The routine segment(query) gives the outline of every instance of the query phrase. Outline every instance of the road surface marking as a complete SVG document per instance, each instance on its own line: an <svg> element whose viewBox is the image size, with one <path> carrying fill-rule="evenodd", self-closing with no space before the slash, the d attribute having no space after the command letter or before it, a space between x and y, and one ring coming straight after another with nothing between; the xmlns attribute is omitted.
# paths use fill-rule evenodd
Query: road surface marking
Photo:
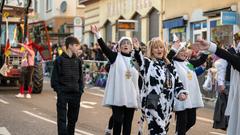
<svg viewBox="0 0 240 135"><path fill-rule="evenodd" d="M48 122L53 124L57 125L57 122L54 121L43 117L32 113L28 111L22 111L22 112L37 118ZM85 135L94 135L94 134L81 130L77 129L74 130Z"/></svg>
<svg viewBox="0 0 240 135"><path fill-rule="evenodd" d="M204 121L204 122L213 123L213 120L201 117L197 117L197 120Z"/></svg>
<svg viewBox="0 0 240 135"><path fill-rule="evenodd" d="M0 102L4 104L10 104L8 102L1 99L0 98Z"/></svg>
<svg viewBox="0 0 240 135"><path fill-rule="evenodd" d="M92 87L87 89L92 90L96 90L101 92L104 93L104 90L102 88L98 87Z"/></svg>
<svg viewBox="0 0 240 135"><path fill-rule="evenodd" d="M86 92L86 93L97 96L101 97L105 97L104 96L103 94L99 94L91 92Z"/></svg>
<svg viewBox="0 0 240 135"><path fill-rule="evenodd" d="M2 127L0 127L0 135L11 135L7 129L8 128Z"/></svg>
<svg viewBox="0 0 240 135"><path fill-rule="evenodd" d="M92 106L98 104L96 102L82 101L81 100L80 106L84 108L91 109L95 108Z"/></svg>
<svg viewBox="0 0 240 135"><path fill-rule="evenodd" d="M210 132L210 134L219 135L226 135L226 134L215 132Z"/></svg>

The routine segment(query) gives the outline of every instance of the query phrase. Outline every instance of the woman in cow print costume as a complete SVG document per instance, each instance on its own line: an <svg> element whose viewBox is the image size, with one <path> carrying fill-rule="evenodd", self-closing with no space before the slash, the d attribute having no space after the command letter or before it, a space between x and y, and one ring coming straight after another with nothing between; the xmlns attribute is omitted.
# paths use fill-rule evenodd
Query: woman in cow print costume
<svg viewBox="0 0 240 135"><path fill-rule="evenodd" d="M148 125L148 130L150 135L166 135L168 130L171 117L171 113L173 109L173 102L174 96L181 100L185 100L187 97L187 91L183 89L183 84L181 83L174 67L168 60L166 57L167 51L165 47L163 42L158 38L153 38L148 44L147 52L147 56L145 59L139 49L139 42L134 38L135 57L140 67L140 73L143 78L143 85L142 89L140 93L141 99L141 105L142 117L140 123L142 123L146 118ZM138 134L142 134L141 130Z"/></svg>

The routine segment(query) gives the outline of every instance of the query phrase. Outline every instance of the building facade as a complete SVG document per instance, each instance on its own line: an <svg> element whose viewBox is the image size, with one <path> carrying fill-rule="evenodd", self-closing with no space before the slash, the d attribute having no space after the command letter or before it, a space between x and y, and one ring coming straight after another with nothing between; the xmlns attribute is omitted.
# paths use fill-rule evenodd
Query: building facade
<svg viewBox="0 0 240 135"><path fill-rule="evenodd" d="M239 30L239 25L232 22L230 23L224 24L224 19L221 19L221 15L222 11L226 12L225 18L225 22L229 22L226 18L232 18L232 11L234 15L239 14L240 8L240 0L203 0L199 1L195 0L124 0L84 0L80 3L85 5L84 14L84 42L90 45L95 41L93 34L90 31L90 26L94 24L98 26L100 29L101 34L105 41L117 41L120 37L125 35L127 36L136 37L145 43L153 37L160 37L167 42L171 42L173 33L175 33L181 40L194 42L199 36L209 41L212 40L219 40L228 43L232 43L232 33L233 33ZM116 23L118 19L135 20L138 22L138 28L136 32L125 31L127 32L118 31L116 27Z"/></svg>
<svg viewBox="0 0 240 135"><path fill-rule="evenodd" d="M160 26L162 25L160 19L161 21L160 14L161 0L86 0L82 2L86 7L84 11L85 16L84 18L85 22L84 27L85 27L84 32L84 42L90 45L94 42L94 36L90 31L90 27L92 24L99 26L102 37L107 41L116 41L122 36L130 36L139 38L141 41L145 42L149 40L150 38L161 35L161 31ZM116 27L116 23L118 19L136 20L138 23L138 28L136 32L132 32L128 31L124 32L122 31L118 31Z"/></svg>
<svg viewBox="0 0 240 135"><path fill-rule="evenodd" d="M45 20L48 26L48 27L53 28L49 31L52 42L55 43L59 42L59 39L63 40L67 35L69 35L74 34L76 30L81 32L83 28L82 23L82 19L84 15L83 13L84 6L80 4L80 0L70 0L72 1L66 0L33 0L35 4L34 5L36 13L34 19L36 20L34 21ZM74 24L74 20L78 20L78 25ZM81 36L79 36L79 39L82 40ZM82 35L82 34L83 33L79 32L78 33Z"/></svg>
<svg viewBox="0 0 240 135"><path fill-rule="evenodd" d="M198 1L194 0L183 0L185 1L177 0L166 0L166 1L163 7L164 14L163 15L163 35L165 41L172 41L172 37L173 33L174 33L183 40L193 42L199 37L206 39L209 41L220 42L225 45L233 44L233 33L239 31L239 20L236 19L236 22L233 22L232 17L239 14L240 10L240 0L227 0L223 1L215 0L204 0ZM225 16L220 14L225 13Z"/></svg>

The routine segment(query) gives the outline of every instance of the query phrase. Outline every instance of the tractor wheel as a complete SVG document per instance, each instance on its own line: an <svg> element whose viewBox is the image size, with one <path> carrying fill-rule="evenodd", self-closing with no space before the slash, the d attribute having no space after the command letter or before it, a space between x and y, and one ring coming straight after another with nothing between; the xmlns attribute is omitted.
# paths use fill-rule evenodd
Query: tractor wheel
<svg viewBox="0 0 240 135"><path fill-rule="evenodd" d="M43 76L42 63L35 63L34 67L34 71L32 79L33 83L33 90L32 92L36 94L40 94L42 92L43 86Z"/></svg>

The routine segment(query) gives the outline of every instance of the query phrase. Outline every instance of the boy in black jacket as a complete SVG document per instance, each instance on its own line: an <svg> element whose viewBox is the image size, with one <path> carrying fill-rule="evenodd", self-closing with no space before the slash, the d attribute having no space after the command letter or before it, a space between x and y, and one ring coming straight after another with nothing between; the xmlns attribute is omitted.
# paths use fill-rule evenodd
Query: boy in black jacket
<svg viewBox="0 0 240 135"><path fill-rule="evenodd" d="M82 64L81 60L77 57L77 53L80 48L80 44L77 38L70 36L66 38L65 42L66 50L55 60L51 80L51 86L57 94L57 116L58 134L61 135L74 135L75 125L78 119L78 115L79 113L81 96L83 92L84 84L83 86ZM66 119L67 116L67 121Z"/></svg>

